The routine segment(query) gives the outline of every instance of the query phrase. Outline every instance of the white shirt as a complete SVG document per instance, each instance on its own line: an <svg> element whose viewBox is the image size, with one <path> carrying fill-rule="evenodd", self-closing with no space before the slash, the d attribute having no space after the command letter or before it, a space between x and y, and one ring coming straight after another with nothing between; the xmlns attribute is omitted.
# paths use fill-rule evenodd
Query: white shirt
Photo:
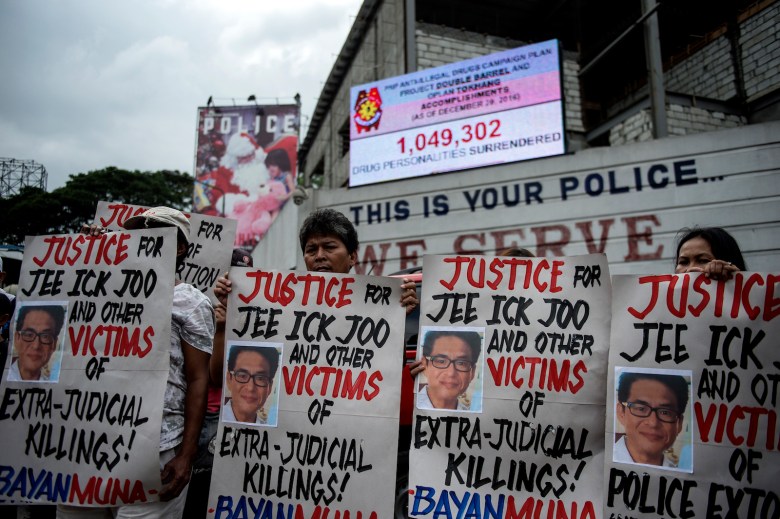
<svg viewBox="0 0 780 519"><path fill-rule="evenodd" d="M170 343L170 357L169 372L164 396L160 452L176 447L181 443L185 424L185 404L187 385L184 367L184 358L181 343L183 339L193 347L210 355L212 351L215 326L214 312L210 301L200 290L186 283L175 284L173 298Z"/></svg>
<svg viewBox="0 0 780 519"><path fill-rule="evenodd" d="M636 464L642 465L646 465L648 464L639 463L633 460L627 447L624 434L614 446L613 451L613 462ZM664 454L664 460L662 466L666 467L677 468L676 464Z"/></svg>
<svg viewBox="0 0 780 519"><path fill-rule="evenodd" d="M4 289L0 288L0 293L4 294L9 300L12 304L16 297L15 295L5 291Z"/></svg>
<svg viewBox="0 0 780 519"><path fill-rule="evenodd" d="M429 396L427 392L427 385L418 391L417 403L417 407L421 409L437 409L432 403ZM470 411L470 409L463 404L460 400L458 400L457 407L456 411Z"/></svg>
<svg viewBox="0 0 780 519"><path fill-rule="evenodd" d="M225 403L223 409L222 420L226 422L249 423L253 422L246 422L239 420L236 418L232 408L232 398ZM254 424L259 424L264 425L267 423L258 415L256 415Z"/></svg>
<svg viewBox="0 0 780 519"><path fill-rule="evenodd" d="M14 361L10 368L7 381L24 382L49 382L49 378L42 372L37 380L26 380L22 379L18 365L18 361Z"/></svg>

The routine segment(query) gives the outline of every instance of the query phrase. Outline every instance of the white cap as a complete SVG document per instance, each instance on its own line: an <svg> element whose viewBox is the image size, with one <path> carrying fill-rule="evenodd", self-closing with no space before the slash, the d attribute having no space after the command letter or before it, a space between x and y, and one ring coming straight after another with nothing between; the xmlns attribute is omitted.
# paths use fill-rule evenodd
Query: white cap
<svg viewBox="0 0 780 519"><path fill-rule="evenodd" d="M129 230L145 228L149 228L149 221L158 222L170 226L178 228L183 234L188 243L190 234L190 223L188 218L181 211L163 206L152 208L147 210L141 214L130 218L124 223L124 228Z"/></svg>

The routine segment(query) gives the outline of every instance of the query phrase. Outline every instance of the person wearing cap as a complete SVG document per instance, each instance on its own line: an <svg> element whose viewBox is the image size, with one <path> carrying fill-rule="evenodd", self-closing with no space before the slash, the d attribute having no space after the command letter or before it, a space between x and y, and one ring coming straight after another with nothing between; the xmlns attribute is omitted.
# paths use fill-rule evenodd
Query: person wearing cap
<svg viewBox="0 0 780 519"><path fill-rule="evenodd" d="M174 288L170 345L170 368L163 402L160 447L160 459L162 487L159 502L148 502L107 509L86 508L58 505L57 518L104 517L126 517L171 518L182 517L193 461L197 453L199 435L206 407L209 366L215 327L214 310L208 298L197 288L177 280ZM167 207L155 207L127 220L123 226L129 230L149 228L172 227L177 228L177 264L185 261L190 233L189 219L181 212ZM104 233L106 229L93 225L85 229L88 234L98 235Z"/></svg>
<svg viewBox="0 0 780 519"><path fill-rule="evenodd" d="M225 348L225 335L226 307L220 301L215 306L216 326L213 344L213 351L209 363L208 401L206 414L200 434L198 446L198 454L194 463L193 475L188 490L184 512L184 517L206 517L206 512L208 505L208 495L212 472L213 460L222 394L224 352ZM233 251L231 261L231 267L253 267L253 260L250 252L245 249L236 247Z"/></svg>

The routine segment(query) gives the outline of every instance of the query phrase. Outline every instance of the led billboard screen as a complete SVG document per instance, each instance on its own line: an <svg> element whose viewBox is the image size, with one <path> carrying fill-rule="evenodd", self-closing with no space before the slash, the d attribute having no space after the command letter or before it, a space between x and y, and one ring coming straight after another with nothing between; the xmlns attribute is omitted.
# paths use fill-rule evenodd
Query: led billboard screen
<svg viewBox="0 0 780 519"><path fill-rule="evenodd" d="M465 61L353 87L351 93L350 156L350 186L355 186L561 154L565 151L559 44L556 39Z"/></svg>

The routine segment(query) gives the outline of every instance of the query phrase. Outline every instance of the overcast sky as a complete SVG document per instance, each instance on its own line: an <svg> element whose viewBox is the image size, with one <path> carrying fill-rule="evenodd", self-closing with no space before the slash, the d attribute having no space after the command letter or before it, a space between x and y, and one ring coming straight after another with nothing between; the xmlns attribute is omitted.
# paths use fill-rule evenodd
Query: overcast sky
<svg viewBox="0 0 780 519"><path fill-rule="evenodd" d="M363 0L0 0L0 158L32 159L47 167L49 191L65 184L69 175L112 166L132 170L178 169L192 173L196 111L212 95L218 104L245 104L250 93L256 95L259 103L292 103L295 93L301 93L303 116L310 116L322 87Z"/></svg>

